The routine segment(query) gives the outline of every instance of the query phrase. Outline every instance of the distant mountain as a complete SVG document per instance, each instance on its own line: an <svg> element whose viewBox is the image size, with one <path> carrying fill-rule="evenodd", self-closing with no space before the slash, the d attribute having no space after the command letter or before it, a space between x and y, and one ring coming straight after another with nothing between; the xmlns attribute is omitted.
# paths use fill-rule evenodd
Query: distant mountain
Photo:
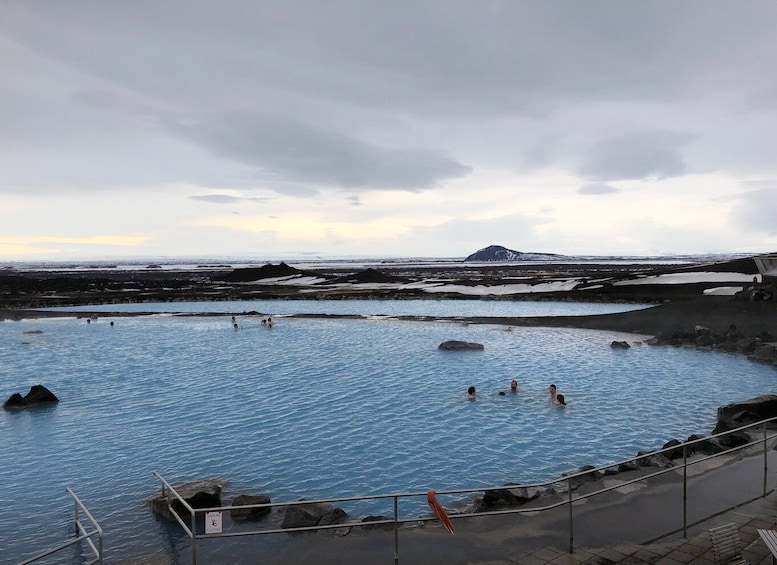
<svg viewBox="0 0 777 565"><path fill-rule="evenodd" d="M500 262L523 261L547 261L565 259L564 255L545 253L525 253L508 249L502 246L495 245L491 245L476 252L465 258L465 261L480 262Z"/></svg>

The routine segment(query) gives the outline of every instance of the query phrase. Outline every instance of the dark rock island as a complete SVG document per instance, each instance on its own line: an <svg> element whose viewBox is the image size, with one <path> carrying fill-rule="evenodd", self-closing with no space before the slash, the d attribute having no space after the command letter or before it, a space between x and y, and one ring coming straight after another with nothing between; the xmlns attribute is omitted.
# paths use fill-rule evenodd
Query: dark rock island
<svg viewBox="0 0 777 565"><path fill-rule="evenodd" d="M33 385L27 395L23 396L19 393L14 393L3 403L3 408L10 410L17 410L58 403L59 399L48 389L44 386L40 385Z"/></svg>

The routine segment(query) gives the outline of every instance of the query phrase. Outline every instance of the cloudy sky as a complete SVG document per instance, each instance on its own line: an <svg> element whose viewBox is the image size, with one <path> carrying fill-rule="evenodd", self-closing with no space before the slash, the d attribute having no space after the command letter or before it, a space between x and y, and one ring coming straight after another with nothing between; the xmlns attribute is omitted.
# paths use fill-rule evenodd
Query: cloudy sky
<svg viewBox="0 0 777 565"><path fill-rule="evenodd" d="M255 257L462 257L492 243L523 251L575 254L756 253L777 250L777 1L645 1L401 0L87 1L2 0L0 14L0 259L9 261L172 256Z"/></svg>

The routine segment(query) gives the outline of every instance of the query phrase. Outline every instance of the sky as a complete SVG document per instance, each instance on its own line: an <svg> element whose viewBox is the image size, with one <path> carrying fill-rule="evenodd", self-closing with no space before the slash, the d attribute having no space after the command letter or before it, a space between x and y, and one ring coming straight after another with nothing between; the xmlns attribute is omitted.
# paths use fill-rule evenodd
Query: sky
<svg viewBox="0 0 777 565"><path fill-rule="evenodd" d="M777 1L703 0L626 2L578 0L399 0L89 1L2 0L0 14L0 261L22 261L154 257L463 257L494 243L517 251L583 255L637 255L777 252Z"/></svg>

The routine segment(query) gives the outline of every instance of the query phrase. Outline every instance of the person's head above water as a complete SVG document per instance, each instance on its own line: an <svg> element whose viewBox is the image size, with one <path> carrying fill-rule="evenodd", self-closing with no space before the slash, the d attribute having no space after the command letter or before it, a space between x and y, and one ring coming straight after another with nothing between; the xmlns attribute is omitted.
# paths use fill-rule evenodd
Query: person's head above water
<svg viewBox="0 0 777 565"><path fill-rule="evenodd" d="M564 395L560 394L559 393L556 397L556 399L557 403L561 406L566 406Z"/></svg>
<svg viewBox="0 0 777 565"><path fill-rule="evenodd" d="M476 395L476 390L474 386L470 386L467 391L467 396L470 397L475 397Z"/></svg>
<svg viewBox="0 0 777 565"><path fill-rule="evenodd" d="M510 390L514 392L515 391L517 391L518 387L517 382L516 380L512 380L510 384Z"/></svg>
<svg viewBox="0 0 777 565"><path fill-rule="evenodd" d="M549 388L549 392L551 395L552 396L556 396L556 394L557 388L555 384L550 384Z"/></svg>

